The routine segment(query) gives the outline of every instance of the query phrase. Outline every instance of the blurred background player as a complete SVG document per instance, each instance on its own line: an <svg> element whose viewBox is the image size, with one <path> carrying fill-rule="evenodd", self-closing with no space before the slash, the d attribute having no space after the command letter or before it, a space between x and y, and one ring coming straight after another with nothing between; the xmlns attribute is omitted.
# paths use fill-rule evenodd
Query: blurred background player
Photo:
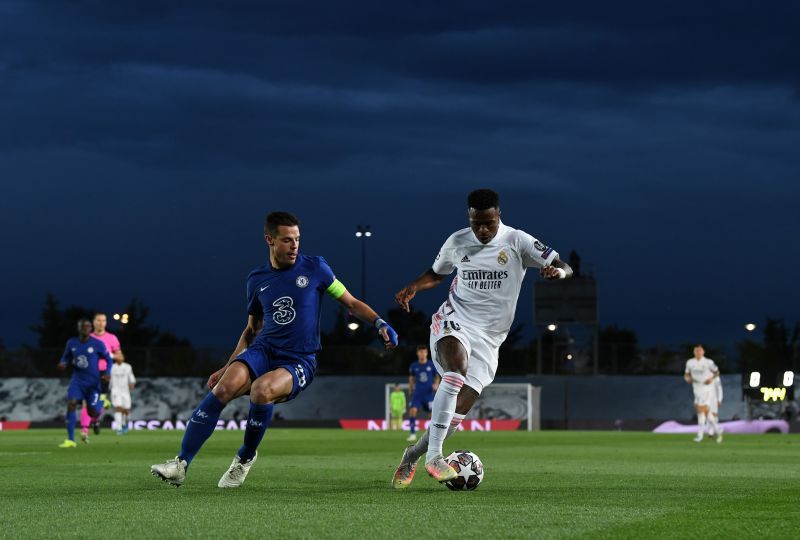
<svg viewBox="0 0 800 540"><path fill-rule="evenodd" d="M100 357L110 361L111 356L103 342L91 336L92 328L92 322L87 319L80 319L77 326L79 335L68 340L63 354L58 365L59 370L65 370L69 363L74 367L67 393L67 412L66 419L68 438L58 447L65 448L71 448L76 446L74 434L77 417L76 410L81 401L85 401L89 408L89 414L95 419L102 411L102 405L100 401L101 379L108 379L107 370L99 370L99 363Z"/></svg>
<svg viewBox="0 0 800 540"><path fill-rule="evenodd" d="M134 387L136 380L131 365L123 361L122 354L114 357L114 363L111 368L110 375L110 387L111 401L114 408L114 419L117 430L117 434L122 435L128 432L128 417L131 407L131 391Z"/></svg>
<svg viewBox="0 0 800 540"><path fill-rule="evenodd" d="M706 420L710 421L713 433L719 433L716 417L708 415L712 401L716 400L713 383L719 374L717 366L712 360L705 357L703 346L699 344L694 347L694 357L687 360L685 369L684 378L687 383L692 385L694 396L694 406L697 413L698 432L693 442L702 442L704 435Z"/></svg>
<svg viewBox="0 0 800 540"><path fill-rule="evenodd" d="M399 385L396 385L390 395L390 430L399 430L402 426L402 420L406 410L406 398L405 394Z"/></svg>
<svg viewBox="0 0 800 540"><path fill-rule="evenodd" d="M124 360L119 341L115 335L106 331L107 325L107 317L105 313L101 312L97 312L93 318L93 331L91 336L101 341L105 344L107 349L114 359L118 357ZM88 411L87 405L85 402L82 407L80 420L81 426L81 434L83 442L88 442L88 432L90 425L94 428L94 433L99 435L102 415L102 412L93 423ZM108 382L104 380L101 383L101 389L100 400L105 408L109 408L109 403L107 399ZM110 366L105 359L100 359L99 367L100 371L104 371L109 370Z"/></svg>
<svg viewBox="0 0 800 540"><path fill-rule="evenodd" d="M722 387L721 376L718 375L714 380L713 385L713 393L714 395L709 406L709 418L706 422L710 422L711 426L709 430L709 436L716 436L716 442L721 443L723 439L723 434L724 430L719 424L719 417L718 413L722 403L723 397L723 391Z"/></svg>
<svg viewBox="0 0 800 540"><path fill-rule="evenodd" d="M175 458L151 467L152 474L173 485L180 486L185 480L187 468L215 428L221 412L230 400L249 393L250 407L243 442L229 468L218 481L219 488L235 488L241 486L257 456L257 449L272 419L274 405L294 399L313 382L316 369L316 355L320 348L320 307L325 292L336 299L358 319L374 326L387 349L397 346L398 335L371 307L351 295L337 278L323 257L302 255L299 251L300 222L289 212L272 212L265 219L264 238L269 250L269 258L266 264L251 271L246 282L248 320L234 351L225 365L210 376L207 385L210 390L189 419L179 453Z"/></svg>
<svg viewBox="0 0 800 540"><path fill-rule="evenodd" d="M432 409L432 404L439 381L439 377L435 369L428 360L428 345L421 344L417 346L416 351L417 360L410 365L409 372L409 421L410 433L406 441L412 442L416 441L416 421L420 408L429 416Z"/></svg>
<svg viewBox="0 0 800 540"><path fill-rule="evenodd" d="M444 459L442 452L444 440L455 432L486 386L493 381L497 369L499 349L506 338L512 324L523 279L528 268L538 268L541 276L550 280L566 279L574 275L569 265L561 261L557 252L530 235L501 223L498 193L488 189L478 189L468 195L468 227L455 232L445 242L430 268L395 295L396 302L406 311L410 310L409 303L418 292L437 286L451 273L457 272L451 283L448 297L432 317L430 342L433 363L442 377L433 402L429 428L417 443L407 447L392 480L393 487L400 489L408 487L412 481L419 458L425 453L425 467L429 475L441 483L455 478L458 474Z"/></svg>

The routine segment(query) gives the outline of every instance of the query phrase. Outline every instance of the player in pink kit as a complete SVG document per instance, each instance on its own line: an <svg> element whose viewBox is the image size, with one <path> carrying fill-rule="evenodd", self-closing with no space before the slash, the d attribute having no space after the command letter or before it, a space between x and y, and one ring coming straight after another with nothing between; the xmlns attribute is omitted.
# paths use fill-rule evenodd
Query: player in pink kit
<svg viewBox="0 0 800 540"><path fill-rule="evenodd" d="M114 359L119 358L124 359L119 340L115 335L106 331L107 323L107 317L105 313L99 312L95 314L93 321L93 332L91 336L103 342ZM81 437L84 443L89 443L88 430L91 423L91 419L85 404L81 411ZM100 359L98 365L101 372L108 368L107 363L105 359ZM99 418L94 427L95 434L99 433ZM105 403L105 392L101 397Z"/></svg>

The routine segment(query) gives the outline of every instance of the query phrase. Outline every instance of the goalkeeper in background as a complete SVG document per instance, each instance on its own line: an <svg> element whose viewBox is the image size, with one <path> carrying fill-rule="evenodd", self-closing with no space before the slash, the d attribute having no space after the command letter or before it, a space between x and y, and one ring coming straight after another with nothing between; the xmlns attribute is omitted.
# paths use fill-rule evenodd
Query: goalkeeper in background
<svg viewBox="0 0 800 540"><path fill-rule="evenodd" d="M396 385L390 395L390 430L399 430L402 426L402 419L406 409L406 399L405 394L399 385Z"/></svg>

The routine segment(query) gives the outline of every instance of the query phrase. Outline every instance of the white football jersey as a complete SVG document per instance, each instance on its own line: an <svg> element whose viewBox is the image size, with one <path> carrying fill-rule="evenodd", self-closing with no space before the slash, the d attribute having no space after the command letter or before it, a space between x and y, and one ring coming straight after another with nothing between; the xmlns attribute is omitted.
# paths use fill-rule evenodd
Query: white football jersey
<svg viewBox="0 0 800 540"><path fill-rule="evenodd" d="M716 400L721 403L723 400L723 388L722 386L721 377L718 377L714 380L713 385L715 389L716 396Z"/></svg>
<svg viewBox="0 0 800 540"><path fill-rule="evenodd" d="M118 364L114 362L111 368L110 385L111 392L128 392L131 384L135 384L136 380L134 374L133 374L131 365L125 362Z"/></svg>
<svg viewBox="0 0 800 540"><path fill-rule="evenodd" d="M503 341L512 324L521 287L527 268L532 267L539 268L551 264L558 257L558 253L527 233L500 223L497 235L487 244L481 244L470 228L459 230L446 240L432 266L434 273L446 275L458 270L451 284L448 298L438 310L444 319L453 315L460 320Z"/></svg>
<svg viewBox="0 0 800 540"><path fill-rule="evenodd" d="M694 391L697 392L709 387L704 382L718 372L718 369L713 360L704 357L699 360L695 358L690 358L686 363L685 373L689 373L691 377Z"/></svg>

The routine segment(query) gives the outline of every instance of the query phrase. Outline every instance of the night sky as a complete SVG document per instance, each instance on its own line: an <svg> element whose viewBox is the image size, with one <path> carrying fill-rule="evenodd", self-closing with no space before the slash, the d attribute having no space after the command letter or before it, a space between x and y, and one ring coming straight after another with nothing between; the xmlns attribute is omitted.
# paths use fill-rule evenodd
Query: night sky
<svg viewBox="0 0 800 540"><path fill-rule="evenodd" d="M261 225L268 210L290 210L303 220L301 251L324 255L349 290L360 295L360 244L353 234L357 224L370 224L367 301L381 313L391 307L393 293L428 267L448 234L466 225L466 193L487 186L499 191L504 221L545 241L565 256L574 248L598 280L601 322L635 329L642 343L733 342L744 337L743 323L773 316L800 321L800 216L800 4L793 2L524 2L416 2L392 5L381 2L41 2L2 0L0 4L0 242L0 338L7 348L36 342L29 326L36 323L48 290L61 302L119 312L135 296L151 308L151 321L201 345L234 347L246 319L244 282L249 271L267 260ZM520 298L517 321L532 329L532 272ZM447 294L444 286L420 296L417 306L430 313ZM325 322L331 323L336 303L326 299Z"/></svg>

